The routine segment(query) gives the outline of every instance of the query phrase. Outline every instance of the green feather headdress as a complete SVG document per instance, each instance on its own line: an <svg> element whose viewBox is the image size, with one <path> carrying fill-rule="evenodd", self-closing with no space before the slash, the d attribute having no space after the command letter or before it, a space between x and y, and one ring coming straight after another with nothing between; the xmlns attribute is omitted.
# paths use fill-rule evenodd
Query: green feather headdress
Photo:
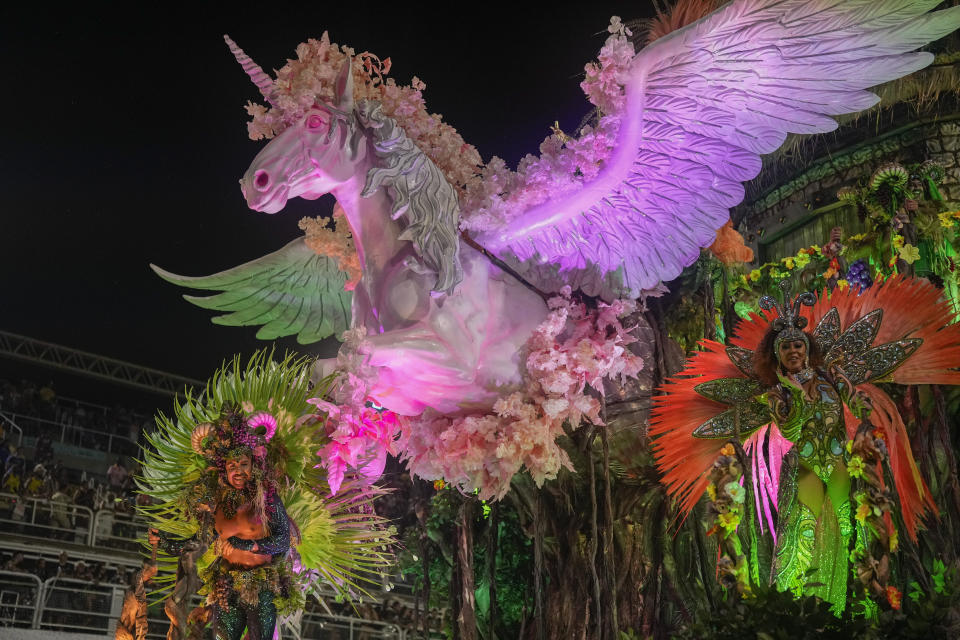
<svg viewBox="0 0 960 640"><path fill-rule="evenodd" d="M219 482L220 470L211 463L209 437L195 448L193 438L197 425L213 424L230 411L241 413L248 419L264 411L276 418L277 427L265 449L265 468L269 470L269 484L277 491L294 526L292 546L298 556L304 592L321 588L310 578L319 575L339 594L347 598L366 593L365 587L379 585L381 574L389 572L392 562L391 546L395 542L385 520L374 514L370 505L384 490L347 484L333 498L316 454L328 441L323 427L326 417L306 400L324 395L332 382L330 377L313 386L310 381L311 359L288 356L279 362L272 360L272 353L264 350L257 352L243 368L238 356L220 368L197 398L188 392L184 400L175 404L173 417L157 415L157 430L146 436L148 444L143 450L142 475L136 479L139 491L151 497L153 505L137 507L153 527L174 538L189 538L199 533L201 522L196 509L198 494ZM161 569L175 567L175 557L160 555Z"/></svg>

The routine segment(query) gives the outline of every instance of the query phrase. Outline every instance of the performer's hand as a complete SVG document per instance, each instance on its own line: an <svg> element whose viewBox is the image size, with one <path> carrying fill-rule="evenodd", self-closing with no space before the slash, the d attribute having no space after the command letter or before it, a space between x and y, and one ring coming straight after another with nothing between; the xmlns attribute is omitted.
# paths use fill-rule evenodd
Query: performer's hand
<svg viewBox="0 0 960 640"><path fill-rule="evenodd" d="M863 417L865 414L869 414L873 409L872 400L866 393L861 390L856 390L850 401L851 409L858 413Z"/></svg>

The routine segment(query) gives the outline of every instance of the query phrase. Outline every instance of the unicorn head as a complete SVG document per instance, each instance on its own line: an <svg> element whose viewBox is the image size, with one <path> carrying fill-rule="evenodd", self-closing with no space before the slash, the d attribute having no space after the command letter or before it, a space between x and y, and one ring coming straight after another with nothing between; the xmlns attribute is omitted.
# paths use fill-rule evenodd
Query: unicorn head
<svg viewBox="0 0 960 640"><path fill-rule="evenodd" d="M275 213L283 209L289 199L299 197L312 200L332 191L338 186L356 176L359 162L366 154L366 146L356 136L351 68L349 57L342 66L336 85L336 105L316 103L300 119L277 136L256 156L240 182L242 192L250 208L267 213ZM261 87L261 91L270 100L270 88Z"/></svg>

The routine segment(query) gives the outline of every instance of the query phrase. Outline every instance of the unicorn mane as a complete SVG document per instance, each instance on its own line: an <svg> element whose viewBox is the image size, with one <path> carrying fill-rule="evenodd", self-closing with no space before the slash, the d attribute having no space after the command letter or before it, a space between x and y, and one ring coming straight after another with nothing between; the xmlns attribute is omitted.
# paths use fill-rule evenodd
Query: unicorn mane
<svg viewBox="0 0 960 640"><path fill-rule="evenodd" d="M451 293L463 277L459 253L459 203L456 191L433 162L408 137L394 119L383 114L381 102L373 100L359 100L355 110L358 123L370 133L379 162L368 173L362 195L367 196L384 186L391 188L392 203L391 212L393 218L405 217L406 225L399 238L412 241L425 266L437 274L433 292Z"/></svg>

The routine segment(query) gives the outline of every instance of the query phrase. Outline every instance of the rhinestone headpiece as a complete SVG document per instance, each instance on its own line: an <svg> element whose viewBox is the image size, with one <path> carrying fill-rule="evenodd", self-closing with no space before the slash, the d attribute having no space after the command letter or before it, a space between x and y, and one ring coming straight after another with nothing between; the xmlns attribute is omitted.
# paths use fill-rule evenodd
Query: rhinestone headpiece
<svg viewBox="0 0 960 640"><path fill-rule="evenodd" d="M809 352L809 337L801 330L808 324L808 320L800 315L800 305L813 306L816 301L815 295L809 291L798 294L792 301L790 297L791 284L788 280L781 280L778 285L783 295L783 305L771 296L764 296L760 298L759 303L760 307L765 310L775 309L779 317L772 321L773 331L777 333L774 343L775 357L779 352L779 347L782 342L790 340L803 340Z"/></svg>

